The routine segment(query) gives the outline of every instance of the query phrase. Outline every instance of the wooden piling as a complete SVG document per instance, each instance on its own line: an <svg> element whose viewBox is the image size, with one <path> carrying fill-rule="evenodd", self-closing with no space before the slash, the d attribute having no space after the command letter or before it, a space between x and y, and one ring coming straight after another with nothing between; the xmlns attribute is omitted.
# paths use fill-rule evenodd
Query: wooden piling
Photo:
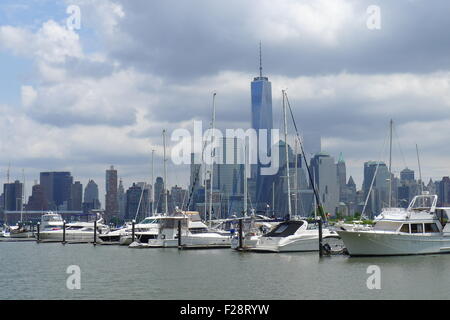
<svg viewBox="0 0 450 320"><path fill-rule="evenodd" d="M178 248L180 249L182 248L181 233L181 220L178 220Z"/></svg>
<svg viewBox="0 0 450 320"><path fill-rule="evenodd" d="M323 256L323 252L322 235L322 220L320 216L317 221L318 222L319 232L319 256L321 257Z"/></svg>
<svg viewBox="0 0 450 320"><path fill-rule="evenodd" d="M97 240L97 220L94 220L94 239L93 244L95 247Z"/></svg>

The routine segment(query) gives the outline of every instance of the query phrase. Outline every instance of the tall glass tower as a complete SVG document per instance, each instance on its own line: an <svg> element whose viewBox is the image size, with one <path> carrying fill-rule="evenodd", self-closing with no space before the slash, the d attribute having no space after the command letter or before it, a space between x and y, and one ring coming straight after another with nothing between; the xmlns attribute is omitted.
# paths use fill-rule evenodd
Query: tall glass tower
<svg viewBox="0 0 450 320"><path fill-rule="evenodd" d="M259 76L254 78L254 79L251 83L251 98L252 128L257 131L258 141L258 155L260 155L259 149L260 129L267 129L266 153L270 156L271 138L271 131L273 128L272 103L272 92L271 83L268 78L263 76L262 71L262 66L261 43L260 46L260 59ZM261 168L262 164L258 160L258 165L252 165L252 179L255 179L256 183L256 203L259 210L263 209L271 202L270 198L272 181L273 177L271 176L261 176ZM265 138L261 135L261 139Z"/></svg>

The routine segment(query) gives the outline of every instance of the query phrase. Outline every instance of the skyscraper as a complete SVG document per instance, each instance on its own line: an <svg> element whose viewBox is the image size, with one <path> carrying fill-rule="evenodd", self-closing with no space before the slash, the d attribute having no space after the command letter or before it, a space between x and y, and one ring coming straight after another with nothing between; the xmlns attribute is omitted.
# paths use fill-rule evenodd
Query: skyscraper
<svg viewBox="0 0 450 320"><path fill-rule="evenodd" d="M49 205L49 209L54 210L60 210L67 209L71 195L73 179L70 172L40 172L40 186L41 184L46 199Z"/></svg>
<svg viewBox="0 0 450 320"><path fill-rule="evenodd" d="M389 203L389 196L390 198L389 189L389 180L391 176L385 162L369 161L364 163L364 179L363 183L364 199L366 199L373 181L372 189L366 209L366 213L373 215L378 215L383 207L387 207ZM393 181L392 187L392 191L396 190L395 185L395 181ZM395 206L394 200L391 204ZM375 179L374 178L375 173L377 171ZM392 196L393 200L396 197Z"/></svg>
<svg viewBox="0 0 450 320"><path fill-rule="evenodd" d="M259 130L267 130L267 141L262 143L266 148L266 152L270 157L271 137L271 131L273 128L272 101L272 92L271 83L268 78L263 76L262 71L261 45L260 47L260 59L259 76L254 78L254 79L251 83L251 102L252 128L256 130L257 134L258 142L256 147L258 156L260 155L260 139L264 139ZM259 158L258 160L258 164L252 166L252 171L251 178L256 181L256 204L258 209L265 209L266 205L270 202L270 190L273 178L273 176L265 176L261 175L261 169L262 165ZM256 146L250 146L250 148L254 147Z"/></svg>
<svg viewBox="0 0 450 320"><path fill-rule="evenodd" d="M111 166L109 170L106 170L106 184L105 207L105 218L107 222L113 218L117 218L119 213L118 200L117 196L118 188L117 170L114 169L114 166Z"/></svg>
<svg viewBox="0 0 450 320"><path fill-rule="evenodd" d="M322 152L315 155L311 160L311 168L313 171L313 175L315 180L315 184L318 191L321 203L326 213L335 214L339 203L339 185L337 179L337 167L332 156Z"/></svg>
<svg viewBox="0 0 450 320"><path fill-rule="evenodd" d="M156 212L161 213L163 213L163 208L165 208L164 201L165 203L164 190L164 182L162 177L157 177L156 181L154 185L154 200L156 211Z"/></svg>
<svg viewBox="0 0 450 320"><path fill-rule="evenodd" d="M4 197L4 205L5 211L20 211L22 207L23 199L23 185L24 184L17 180L12 183L6 183L5 182L3 191Z"/></svg>
<svg viewBox="0 0 450 320"><path fill-rule="evenodd" d="M118 199L119 213L119 217L120 219L124 219L125 218L126 208L126 196L122 181L120 178L119 182L118 191Z"/></svg>
<svg viewBox="0 0 450 320"><path fill-rule="evenodd" d="M72 184L71 189L71 196L69 202L68 209L72 211L81 211L82 209L82 201L83 189L82 185L80 181L76 181Z"/></svg>
<svg viewBox="0 0 450 320"><path fill-rule="evenodd" d="M32 187L32 194L29 198L27 203L26 210L31 211L44 211L48 210L48 203L46 198L45 197L43 189L41 185L37 184Z"/></svg>
<svg viewBox="0 0 450 320"><path fill-rule="evenodd" d="M146 183L134 183L126 192L126 209L125 218L126 220L137 219L137 222L141 220L145 217L149 215L148 209L146 204L148 203L149 193L149 188L146 188Z"/></svg>
<svg viewBox="0 0 450 320"><path fill-rule="evenodd" d="M83 212L88 214L90 210L96 209L100 209L101 205L100 201L99 200L99 193L98 186L95 182L94 180L89 180L88 184L86 186L84 191Z"/></svg>

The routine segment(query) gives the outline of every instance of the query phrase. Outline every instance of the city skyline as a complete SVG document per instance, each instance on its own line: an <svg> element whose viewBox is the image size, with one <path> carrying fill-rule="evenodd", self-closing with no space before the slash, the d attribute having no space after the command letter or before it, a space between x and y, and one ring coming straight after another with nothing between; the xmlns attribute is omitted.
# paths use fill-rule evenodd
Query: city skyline
<svg viewBox="0 0 450 320"><path fill-rule="evenodd" d="M155 148L155 175L163 176L161 131L165 128L169 132L180 127L189 129L194 119L201 119L206 127L210 120L210 92L217 90L217 124L218 128L251 127L249 81L259 74L258 43L263 43L264 71L272 83L274 128L280 127L281 111L281 89L287 88L300 129L305 135L320 133L324 150L336 158L342 152L346 160L348 173L352 175L358 187L362 184L364 161L379 159L389 119L393 118L397 125L406 164L397 150L393 170L398 174L406 166L416 171L415 143L421 148L423 180L438 180L447 175L450 157L445 138L449 120L448 107L450 61L447 54L450 44L441 38L439 48L433 45L437 28L446 29L446 19L436 19L440 23L432 23L425 19L430 13L444 15L423 3L412 3L407 16L400 6L383 0L378 4L387 18L383 20L381 32L366 28L368 2L337 1L333 7L320 2L305 1L300 11L297 2L285 0L276 7L286 13L286 19L270 19L276 14L269 2L263 1L253 10L255 3L225 5L200 2L178 6L169 18L165 13L170 4L163 2L144 3L72 1L82 9L81 29L69 30L66 25L66 3L48 1L30 4L24 1L4 1L0 6L0 53L5 65L0 81L6 90L0 108L5 117L1 120L0 163L0 180L5 182L7 167L11 163L11 180L20 179L25 168L27 195L31 190L32 182L42 170L70 171L84 186L90 178L98 182L101 195L105 189L103 178L105 168L114 164L125 185L150 179L151 150ZM189 167L172 165L167 178L169 185L189 185ZM207 20L201 14L201 7L207 7L210 17L220 17L226 27ZM189 16L188 28L180 29L173 24L178 16ZM156 29L170 31L171 36L165 42ZM212 26L202 29L201 37L192 32L199 24ZM247 20L257 22L241 28L234 27ZM127 46L117 46L116 32ZM429 60L416 64L425 51ZM146 12L153 19L143 19L141 12ZM392 42L387 33L402 41ZM195 41L183 42L190 35ZM412 37L409 30L419 30ZM178 60L176 69L170 64ZM152 31L143 34L140 28ZM221 32L211 37L213 30ZM386 53L392 59L385 62ZM32 11L33 23L28 19ZM146 46L144 51L137 43Z"/></svg>

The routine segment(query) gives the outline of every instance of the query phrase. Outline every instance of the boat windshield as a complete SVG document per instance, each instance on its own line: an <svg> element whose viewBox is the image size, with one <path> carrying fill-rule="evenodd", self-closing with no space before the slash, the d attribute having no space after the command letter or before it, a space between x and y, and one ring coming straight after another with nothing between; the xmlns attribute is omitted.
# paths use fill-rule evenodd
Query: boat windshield
<svg viewBox="0 0 450 320"><path fill-rule="evenodd" d="M423 195L419 196L416 196L411 203L409 207L409 210L429 210L434 207L436 206L436 196L434 195Z"/></svg>
<svg viewBox="0 0 450 320"><path fill-rule="evenodd" d="M45 215L42 217L42 221L48 222L53 221L62 221L62 218L60 216L54 215Z"/></svg>
<svg viewBox="0 0 450 320"><path fill-rule="evenodd" d="M284 222L278 225L276 228L264 235L266 237L286 237L295 234L296 231L303 225L303 221L287 221L289 222Z"/></svg>
<svg viewBox="0 0 450 320"><path fill-rule="evenodd" d="M158 224L159 222L159 220L157 219L145 219L138 224Z"/></svg>

